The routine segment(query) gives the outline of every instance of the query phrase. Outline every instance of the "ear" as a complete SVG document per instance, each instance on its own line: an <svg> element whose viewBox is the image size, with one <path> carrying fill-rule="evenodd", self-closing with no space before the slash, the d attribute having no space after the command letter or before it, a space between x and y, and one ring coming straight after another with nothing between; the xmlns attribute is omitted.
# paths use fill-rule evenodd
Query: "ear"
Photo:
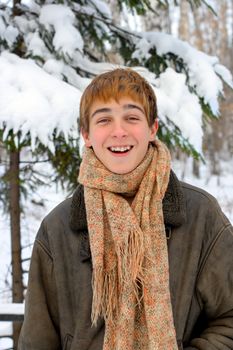
<svg viewBox="0 0 233 350"><path fill-rule="evenodd" d="M89 133L88 132L83 130L84 129L81 129L81 133L84 140L85 146L87 147L91 147L92 145L89 137Z"/></svg>
<svg viewBox="0 0 233 350"><path fill-rule="evenodd" d="M150 128L150 134L151 132L150 137L150 141L154 141L155 139L156 134L158 129L159 123L158 124L158 120L157 117L153 124Z"/></svg>

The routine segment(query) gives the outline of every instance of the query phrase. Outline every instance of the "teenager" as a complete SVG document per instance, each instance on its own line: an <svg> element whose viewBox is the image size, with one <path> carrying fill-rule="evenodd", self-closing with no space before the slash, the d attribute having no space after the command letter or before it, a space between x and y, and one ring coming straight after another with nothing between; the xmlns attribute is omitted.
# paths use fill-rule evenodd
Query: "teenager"
<svg viewBox="0 0 233 350"><path fill-rule="evenodd" d="M156 100L152 87L138 74L131 69L116 69L95 78L83 93L80 106L80 127L85 143L85 147L78 180L79 184L72 198L66 200L53 210L43 221L36 238L31 261L25 311L25 318L19 343L19 350L178 350L233 350L233 228L212 196L202 190L179 181L171 169L169 150L155 137L158 128Z"/></svg>

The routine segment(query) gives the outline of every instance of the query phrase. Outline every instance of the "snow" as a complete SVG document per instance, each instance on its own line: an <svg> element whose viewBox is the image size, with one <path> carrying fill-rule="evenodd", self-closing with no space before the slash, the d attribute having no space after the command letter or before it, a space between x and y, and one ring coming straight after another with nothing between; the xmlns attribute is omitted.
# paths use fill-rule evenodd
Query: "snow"
<svg viewBox="0 0 233 350"><path fill-rule="evenodd" d="M3 336L10 336L12 333L12 326L11 322L0 322L0 337ZM2 339L0 339L0 349L5 349L7 347L4 340ZM7 342L8 344L8 339ZM2 347L3 346L5 347Z"/></svg>
<svg viewBox="0 0 233 350"><path fill-rule="evenodd" d="M8 45L12 45L16 40L17 37L19 33L17 29L10 25L6 26L4 23L3 19L0 16L0 37L8 43Z"/></svg>
<svg viewBox="0 0 233 350"><path fill-rule="evenodd" d="M224 81L233 89L233 85L232 76L229 70L224 67L224 66L220 64L216 64L215 67L215 72L220 76L221 76Z"/></svg>
<svg viewBox="0 0 233 350"><path fill-rule="evenodd" d="M12 349L12 339L11 341L10 337L12 333L12 323L10 322L0 322L0 350L11 349ZM1 338L1 336L6 336L3 338ZM6 337L8 338L5 338Z"/></svg>
<svg viewBox="0 0 233 350"><path fill-rule="evenodd" d="M31 0L26 0L27 4L29 3L30 4L30 8L33 13L38 14L40 13L40 9L41 9L40 5L38 5L35 1Z"/></svg>
<svg viewBox="0 0 233 350"><path fill-rule="evenodd" d="M151 57L151 53L150 55L149 51L151 48L151 44L146 38L142 38L142 39L138 41L136 47L136 52L135 50L131 58L138 59L140 62L143 59L149 59Z"/></svg>
<svg viewBox="0 0 233 350"><path fill-rule="evenodd" d="M28 32L29 27L29 23L27 19L22 16L15 16L14 21L15 25L17 25L17 28L18 26L20 32L25 34L26 33Z"/></svg>
<svg viewBox="0 0 233 350"><path fill-rule="evenodd" d="M112 18L112 15L109 7L104 1L98 0L91 0L90 2L97 10L97 11L106 17L110 19Z"/></svg>
<svg viewBox="0 0 233 350"><path fill-rule="evenodd" d="M203 133L202 128L202 111L197 96L193 94L191 94L185 82L186 76L181 73L176 73L172 68L168 68L165 72L161 74L157 81L157 90L155 87L155 91L158 101L158 105L159 117L166 123L166 116L178 126L182 131L184 137L188 139L193 146L198 150L201 155L202 151L202 137Z"/></svg>
<svg viewBox="0 0 233 350"><path fill-rule="evenodd" d="M106 18L111 19L112 17L111 11L109 7L104 1L98 0L89 0L86 5L81 5L77 3L73 3L72 5L74 10L78 12L78 13L85 14L89 16L97 16L100 14Z"/></svg>
<svg viewBox="0 0 233 350"><path fill-rule="evenodd" d="M42 57L43 55L47 50L43 41L39 36L40 35L36 32L34 33L30 33L25 37L25 41L28 48L28 51L34 55L35 56Z"/></svg>
<svg viewBox="0 0 233 350"><path fill-rule="evenodd" d="M82 52L84 43L82 37L77 29L74 25L75 20L75 16L71 9L68 6L51 4L52 5L45 5L41 8L41 12L39 18L40 23L44 25L49 29L49 25L53 26L55 30L55 34L53 39L53 43L55 48L58 52L60 51L66 54L71 57L73 57L74 50L78 50Z"/></svg>
<svg viewBox="0 0 233 350"><path fill-rule="evenodd" d="M206 5L210 6L217 14L218 8L217 7L217 3L215 1L211 0L206 0L205 3L206 1Z"/></svg>
<svg viewBox="0 0 233 350"><path fill-rule="evenodd" d="M21 303L7 304L0 303L0 314L17 315L23 315L24 313L24 304Z"/></svg>
<svg viewBox="0 0 233 350"><path fill-rule="evenodd" d="M21 130L22 134L22 138L30 131L32 142L32 146L35 147L37 138L53 151L53 146L50 140L54 130L56 127L58 132L63 132L66 137L76 128L76 122L78 117L79 103L82 92L92 79L84 78L78 76L74 69L64 64L64 62L53 59L48 59L44 64L43 69L38 66L31 60L21 59L15 55L4 52L0 57L0 68L3 73L0 77L0 93L2 97L0 101L0 123L7 122L7 128L4 135L12 128L16 131ZM166 116L173 121L201 154L202 134L202 128L201 110L198 99L195 95L190 93L185 82L185 76L181 73L177 73L171 68L168 69L157 78L153 73L142 67L135 67L134 69L144 76L152 85L157 96L160 118L165 121ZM98 63L94 64L80 55L79 64L89 68L96 74L111 70L116 67L112 64ZM61 81L63 75L68 76L69 80L72 85Z"/></svg>
<svg viewBox="0 0 233 350"><path fill-rule="evenodd" d="M187 43L168 34L157 32L145 32L140 34L142 38L136 44L136 50L133 57L141 59L143 55L147 58L149 49L155 47L157 52L160 56L172 53L182 59L187 66L189 78L189 84L197 91L198 95L204 99L205 103L209 104L213 113L217 115L219 111L219 107L218 98L220 94L223 94L223 85L221 80L217 74L219 74L225 82L231 86L233 86L231 73L226 69L219 68L219 61L217 57L208 55L196 49Z"/></svg>
<svg viewBox="0 0 233 350"><path fill-rule="evenodd" d="M21 59L15 55L4 52L0 57L0 68L1 72L0 81L0 125L7 124L5 136L12 127L16 133L19 129L22 133L22 139L30 131L32 139L32 146L35 145L37 137L53 151L53 145L51 141L51 136L55 128L64 133L65 137L71 132L72 127L76 127L75 122L78 115L78 109L81 92L70 85L55 78L40 68L31 60Z"/></svg>
<svg viewBox="0 0 233 350"><path fill-rule="evenodd" d="M63 132L66 137L76 128L76 122L78 117L79 103L82 92L90 82L90 79L78 76L74 69L64 64L64 62L53 59L48 59L44 64L43 69L38 66L31 60L21 59L15 55L4 52L0 57L0 68L3 73L0 77L0 93L2 97L0 101L0 123L7 122L7 128L4 135L12 128L16 131L21 130L22 134L22 139L30 130L32 141L32 146L35 147L37 138L53 151L53 146L50 140L54 129L57 128L58 132ZM135 70L144 76L152 85L157 96L160 118L165 121L165 117L167 117L180 127L185 137L189 138L194 147L201 153L202 135L202 125L201 110L197 96L190 93L185 83L185 76L181 73L177 73L171 68L167 69L157 80L155 75L144 68L135 66ZM96 73L103 72L115 68L113 64L96 63L86 62L85 58L80 57L79 64L86 67L88 63ZM69 77L70 84L61 81L63 74Z"/></svg>

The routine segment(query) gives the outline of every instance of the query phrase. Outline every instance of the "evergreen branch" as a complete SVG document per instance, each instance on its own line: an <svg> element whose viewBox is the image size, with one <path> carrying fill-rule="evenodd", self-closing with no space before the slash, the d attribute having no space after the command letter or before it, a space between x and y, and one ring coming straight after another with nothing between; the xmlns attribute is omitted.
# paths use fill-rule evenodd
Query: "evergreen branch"
<svg viewBox="0 0 233 350"><path fill-rule="evenodd" d="M73 11L77 14L82 15L86 17L91 17L89 18L94 19L98 21L104 22L107 26L111 28L115 28L116 29L118 33L123 33L121 34L129 35L135 37L139 39L141 39L141 37L140 35L133 32L120 27L112 22L111 20L105 17L101 17L91 14L89 14L85 12L79 11L74 9Z"/></svg>
<svg viewBox="0 0 233 350"><path fill-rule="evenodd" d="M217 17L218 17L218 14L217 13L212 6L207 3L206 0L202 0L202 1L213 14Z"/></svg>

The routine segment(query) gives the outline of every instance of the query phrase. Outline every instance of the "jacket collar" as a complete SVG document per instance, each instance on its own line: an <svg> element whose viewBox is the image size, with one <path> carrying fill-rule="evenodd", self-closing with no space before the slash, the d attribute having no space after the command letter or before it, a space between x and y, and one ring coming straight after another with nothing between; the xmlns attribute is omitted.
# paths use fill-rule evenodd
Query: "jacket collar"
<svg viewBox="0 0 233 350"><path fill-rule="evenodd" d="M173 171L171 171L169 181L168 187L165 194L163 201L163 208L164 220L165 226L170 226L177 227L183 224L186 218L186 214L182 189L179 181ZM82 232L87 230L87 225L86 212L84 198L84 190L83 186L79 184L73 195L72 199L70 219L70 226L72 230L78 232Z"/></svg>

